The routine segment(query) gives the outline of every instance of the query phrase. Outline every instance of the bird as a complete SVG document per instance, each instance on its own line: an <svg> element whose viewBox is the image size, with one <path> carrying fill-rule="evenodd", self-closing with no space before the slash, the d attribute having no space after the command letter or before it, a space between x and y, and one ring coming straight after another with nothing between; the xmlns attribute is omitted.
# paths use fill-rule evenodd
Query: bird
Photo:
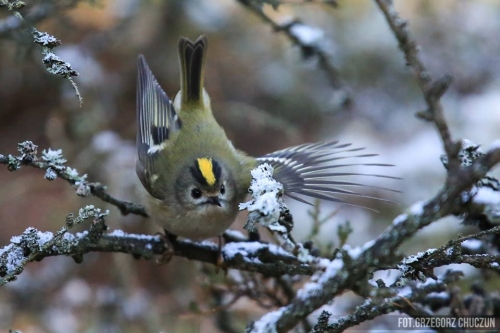
<svg viewBox="0 0 500 333"><path fill-rule="evenodd" d="M143 54L138 56L137 101L137 129L136 144L137 150L136 173L144 188L148 193L150 215L168 234L197 240L218 237L233 223L239 210L237 205L245 200L251 180L250 171L262 163L269 163L274 169L273 177L283 185L285 196L310 205L306 197L344 204L356 205L348 200L356 196L388 201L377 197L372 197L352 189L367 186L361 183L346 180L346 176L362 176L398 178L386 175L356 173L347 169L356 166L393 166L380 163L349 163L343 161L349 158L366 158L378 155L358 153L365 148L354 148L351 144L332 141L304 144L270 153L260 157L252 157L234 147L223 129L217 122L213 115L209 96L204 87L205 65L208 43L207 37L203 35L193 41L184 37L179 38L178 49L180 69L180 90L172 101L161 87L149 67Z"/></svg>

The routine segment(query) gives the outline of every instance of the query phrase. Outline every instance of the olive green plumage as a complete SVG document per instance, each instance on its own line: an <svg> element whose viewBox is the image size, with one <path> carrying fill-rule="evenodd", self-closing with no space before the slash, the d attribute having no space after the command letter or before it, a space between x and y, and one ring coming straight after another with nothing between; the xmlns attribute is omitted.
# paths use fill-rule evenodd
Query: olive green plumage
<svg viewBox="0 0 500 333"><path fill-rule="evenodd" d="M351 155L360 148L353 149L347 144L332 142L308 144L283 150L257 158L250 157L233 147L226 135L213 116L209 97L204 88L204 65L208 42L204 35L194 42L182 37L179 42L179 57L181 72L181 88L173 103L161 88L149 68L143 56L139 56L138 67L137 112L137 142L138 158L136 167L137 175L150 196L150 213L157 223L171 233L179 236L200 239L218 236L232 224L238 211L238 204L245 200L250 182L250 171L260 163L267 162L275 167L275 178L283 184L287 195L302 202L306 202L297 194L343 203L342 196L365 196L345 188L364 186L363 184L347 181L339 178L354 175L361 176L392 177L373 174L366 175L346 172L333 172L339 168L360 164L335 164L331 162L356 157L370 157L374 154ZM361 164L375 166L388 166L385 164Z"/></svg>

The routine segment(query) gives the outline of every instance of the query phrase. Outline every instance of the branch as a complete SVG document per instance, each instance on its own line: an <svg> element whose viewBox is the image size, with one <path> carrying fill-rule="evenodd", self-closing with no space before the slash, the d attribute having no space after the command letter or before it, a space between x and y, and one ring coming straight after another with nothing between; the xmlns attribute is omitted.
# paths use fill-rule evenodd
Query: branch
<svg viewBox="0 0 500 333"><path fill-rule="evenodd" d="M311 333L328 332L342 332L347 329L358 325L365 321L374 319L377 317L396 311L404 312L411 316L428 316L431 314L412 303L423 303L431 292L441 292L447 290L447 285L456 281L461 277L460 273L448 271L443 278L436 281L429 281L425 283L421 283L411 286L409 291L404 289L386 288L392 290L389 292L397 294L391 297L374 298L357 307L353 313L336 319L333 323L329 324L328 320L320 319L311 332ZM330 314L323 313L321 316L326 316L330 317Z"/></svg>
<svg viewBox="0 0 500 333"><path fill-rule="evenodd" d="M359 254L355 255L349 261L344 257L335 259L328 264L322 276L318 278L318 282L303 289L303 292L299 291L298 296L291 301L289 305L273 312L261 318L250 332L257 332L262 327L273 328L280 332L286 332L294 327L311 313L348 289L353 289L356 283L361 280L378 266L395 259L392 255L403 241L411 237L420 229L445 216L452 214L461 208L457 206L461 203L457 199L461 193L486 176L487 172L496 164L500 162L500 144L494 144L492 149L484 155L478 157L469 168L459 168L453 175L455 180L449 185L444 187L434 198L427 202L414 204L405 214L397 216L389 228L374 241L369 243L361 249Z"/></svg>
<svg viewBox="0 0 500 333"><path fill-rule="evenodd" d="M21 236L13 236L10 244L0 249L0 285L12 280L23 271L24 267L28 262L39 261L47 257L56 256L71 256L78 262L83 261L83 255L92 252L116 252L130 254L137 259L141 258L149 260L164 254L166 250L164 240L159 236L128 234L120 230L109 233L103 233L105 228L103 214L99 214L100 233L94 232L96 222L92 224L89 231L74 234L64 231L54 235L49 232L42 232L30 227ZM312 275L315 267L300 262L297 258L275 245L255 242L239 242L226 244L222 249L225 267L246 271L262 273L266 276L299 275ZM219 245L209 242L196 243L188 240L176 240L172 244L175 255L189 259L217 265L219 256Z"/></svg>
<svg viewBox="0 0 500 333"><path fill-rule="evenodd" d="M500 255L496 254L488 254L484 253L476 254L463 254L464 251L469 251L466 241L479 238L488 235L500 235L500 225L491 229L483 231L470 235L452 240L445 245L438 249L430 249L417 255L410 256L402 260L394 269L400 269L403 273L394 284L397 285L405 285L407 280L419 279L422 275L431 277L437 279L432 272L434 268L452 264L461 264L466 263L476 268L485 268L500 271Z"/></svg>
<svg viewBox="0 0 500 333"><path fill-rule="evenodd" d="M75 225L79 224L88 219L93 219L91 224L89 230L82 234L81 238L93 242L100 238L103 232L107 228L104 222L104 217L108 212L102 214L100 209L95 208L92 204L79 210L78 216L74 218L73 214L69 214L66 219L66 225L54 235L50 232L41 232L31 227L27 229L21 236L15 236L11 238L11 244L3 248L0 248L0 286L16 279L16 276L22 273L27 263L36 260L38 261L45 257L45 253L55 251L59 247L63 249L71 246L74 241L75 237L67 232Z"/></svg>
<svg viewBox="0 0 500 333"><path fill-rule="evenodd" d="M31 34L34 43L40 45L42 48L43 62L48 72L52 74L61 76L69 81L72 85L79 100L81 106L83 102L83 99L76 84L72 78L74 76L78 76L78 74L69 63L62 60L62 59L52 52L54 48L62 44L60 40L46 32L39 31L34 27L28 25L19 10L23 8L26 4L22 1L16 0L0 0L0 7L5 7L14 14L8 21L11 26L25 26L27 31ZM18 21L18 23L14 23L13 19ZM39 17L43 17L42 13Z"/></svg>
<svg viewBox="0 0 500 333"><path fill-rule="evenodd" d="M22 166L31 166L45 171L45 178L48 180L53 180L59 177L76 187L76 191L77 195L85 197L91 194L117 207L123 215L134 214L149 217L144 207L135 203L117 199L106 192L106 187L99 183L91 183L86 180L87 175L80 176L76 169L64 165L67 161L62 155L61 149L56 151L49 149L42 153L42 161L40 161L37 155L38 146L30 141L26 141L18 144L18 150L21 154L20 156L4 155L0 154L0 164L7 165L10 171L16 171Z"/></svg>
<svg viewBox="0 0 500 333"><path fill-rule="evenodd" d="M394 7L393 0L375 0L375 1L383 13L391 29L399 43L399 47L404 54L407 65L414 71L420 88L424 96L428 109L424 112L417 114L422 118L428 120L432 120L437 128L444 146L444 149L450 162L450 170L454 170L458 168L459 162L456 156L460 147L458 143L453 141L447 124L444 115L440 99L450 85L452 80L451 76L447 75L437 80L433 80L430 74L418 55L418 48L415 40L410 33L406 21L401 19Z"/></svg>
<svg viewBox="0 0 500 333"><path fill-rule="evenodd" d="M270 25L275 32L283 32L288 39L295 45L299 46L302 52L304 58L316 57L319 63L319 67L325 72L330 83L334 89L341 93L338 97L338 104L342 107L348 107L352 101L349 93L338 70L332 65L330 57L323 48L324 32L318 28L312 27L303 23L297 19L293 19L281 24L277 23L263 11L262 6L265 1L245 0L239 0L237 1L261 18L265 23ZM276 8L281 2L274 2ZM335 7L336 3L333 2L332 6Z"/></svg>
<svg viewBox="0 0 500 333"><path fill-rule="evenodd" d="M75 7L79 0L69 0L62 2L43 2L36 5L24 16L26 22L28 22L32 25L41 21L49 17L57 11L68 9ZM21 28L24 22L14 16L10 16L0 21L0 36L3 36L17 30Z"/></svg>

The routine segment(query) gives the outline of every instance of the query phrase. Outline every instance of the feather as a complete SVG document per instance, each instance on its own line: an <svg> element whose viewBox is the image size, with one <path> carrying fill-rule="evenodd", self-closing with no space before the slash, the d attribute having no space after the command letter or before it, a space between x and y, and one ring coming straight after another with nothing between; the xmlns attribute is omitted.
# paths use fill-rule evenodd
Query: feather
<svg viewBox="0 0 500 333"><path fill-rule="evenodd" d="M163 150L168 140L172 134L180 130L182 123L176 112L170 99L160 86L148 66L144 57L141 54L138 59L137 102L137 129L136 146L138 153L138 158L136 167L136 171L140 180L148 192L155 197L160 197L153 190L152 183L157 176L154 173L154 167L159 152Z"/></svg>
<svg viewBox="0 0 500 333"><path fill-rule="evenodd" d="M274 178L283 184L286 195L293 199L309 204L311 204L299 196L305 196L335 202L357 206L347 201L348 197L359 197L388 202L394 202L389 200L364 194L358 191L350 190L345 188L368 188L399 193L399 191L384 187L363 184L359 182L347 181L345 177L374 177L392 179L401 179L393 176L369 173L345 172L331 172L335 169L348 168L356 166L375 167L390 167L394 165L381 163L335 163L343 160L357 158L370 158L379 155L375 154L355 154L366 148L352 148L351 144L334 141L304 144L268 154L257 159L261 163L270 163L275 169Z"/></svg>
<svg viewBox="0 0 500 333"><path fill-rule="evenodd" d="M184 37L180 38L178 47L179 51L179 56L181 71L181 105L190 102L203 102L204 68L204 63L208 42L206 36L202 35L194 42Z"/></svg>

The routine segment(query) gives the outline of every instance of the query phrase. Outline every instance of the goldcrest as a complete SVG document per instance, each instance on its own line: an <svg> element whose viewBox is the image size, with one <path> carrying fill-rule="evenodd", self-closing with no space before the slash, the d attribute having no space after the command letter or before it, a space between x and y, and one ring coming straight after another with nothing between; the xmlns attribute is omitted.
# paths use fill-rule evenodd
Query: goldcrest
<svg viewBox="0 0 500 333"><path fill-rule="evenodd" d="M362 148L350 148L350 144L341 144L336 141L301 145L254 158L234 148L212 113L209 96L204 88L204 65L207 49L207 37L201 36L194 42L181 36L178 47L181 78L181 88L172 103L160 86L149 68L144 57L140 54L138 62L137 109L137 147L138 155L136 170L139 179L150 196L150 215L160 226L173 235L195 239L202 239L220 236L233 222L238 212L238 204L245 201L251 179L250 171L258 165L267 162L275 168L274 178L282 184L286 195L294 199L307 203L303 196L341 203L350 203L343 198L351 196L367 197L361 193L347 189L365 185L345 180L345 176L362 175L357 173L338 171L342 168L356 165L379 166L389 166L385 164L345 164L338 162L347 158L376 156L372 154L351 155ZM370 174L369 176L393 178L388 176Z"/></svg>

